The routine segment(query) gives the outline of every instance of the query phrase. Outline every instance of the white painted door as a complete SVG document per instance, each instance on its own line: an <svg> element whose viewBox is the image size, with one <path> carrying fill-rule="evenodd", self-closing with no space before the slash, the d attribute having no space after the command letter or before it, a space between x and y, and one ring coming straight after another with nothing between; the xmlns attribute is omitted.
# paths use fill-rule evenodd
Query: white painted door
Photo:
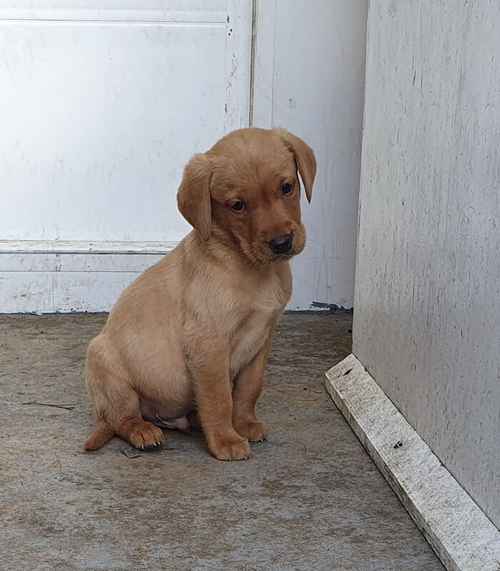
<svg viewBox="0 0 500 571"><path fill-rule="evenodd" d="M126 283L180 239L189 228L177 212L175 197L183 166L193 153L204 150L227 131L249 125L251 1L243 0L0 0L0 190L3 206L0 210L0 312L95 310L108 309Z"/></svg>

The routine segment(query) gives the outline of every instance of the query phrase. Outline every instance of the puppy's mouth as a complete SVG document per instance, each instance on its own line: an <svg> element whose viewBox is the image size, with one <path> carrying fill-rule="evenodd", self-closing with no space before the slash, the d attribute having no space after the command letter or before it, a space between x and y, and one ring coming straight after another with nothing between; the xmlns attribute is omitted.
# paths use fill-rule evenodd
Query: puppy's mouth
<svg viewBox="0 0 500 571"><path fill-rule="evenodd" d="M286 253L277 254L272 252L267 243L262 243L252 249L252 253L250 257L253 261L259 264L265 265L277 263L284 262L289 260L299 253L299 252L294 249Z"/></svg>
<svg viewBox="0 0 500 571"><path fill-rule="evenodd" d="M279 254L273 253L268 247L264 254L267 259L268 263L277 263L291 260L292 258L301 253L303 248L294 248L288 252Z"/></svg>
<svg viewBox="0 0 500 571"><path fill-rule="evenodd" d="M266 265L274 263L284 262L289 260L303 251L305 244L305 233L300 227L287 234L278 235L271 239L262 239L258 241L248 243L244 241L239 241L239 246L243 254L252 262L259 265Z"/></svg>
<svg viewBox="0 0 500 571"><path fill-rule="evenodd" d="M298 253L293 250L287 253L279 254L272 253L271 256L271 260L274 261L285 261L290 259L296 255Z"/></svg>

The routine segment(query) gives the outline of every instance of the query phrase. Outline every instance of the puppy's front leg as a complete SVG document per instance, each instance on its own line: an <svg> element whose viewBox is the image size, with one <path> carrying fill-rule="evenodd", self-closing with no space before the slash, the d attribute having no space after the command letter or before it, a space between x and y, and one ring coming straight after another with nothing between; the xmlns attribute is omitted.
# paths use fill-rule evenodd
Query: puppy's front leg
<svg viewBox="0 0 500 571"><path fill-rule="evenodd" d="M233 404L229 374L229 358L227 354L223 357L224 351L212 351L208 350L199 352L196 356L190 358L189 367L193 376L199 417L207 442L210 451L218 460L242 460L250 457L250 449L247 439L242 437L233 427L232 420Z"/></svg>
<svg viewBox="0 0 500 571"><path fill-rule="evenodd" d="M267 432L266 425L256 418L255 407L263 387L264 372L271 346L271 335L260 351L248 365L241 371L236 379L233 394L233 425L238 433L252 442L257 442L265 440Z"/></svg>

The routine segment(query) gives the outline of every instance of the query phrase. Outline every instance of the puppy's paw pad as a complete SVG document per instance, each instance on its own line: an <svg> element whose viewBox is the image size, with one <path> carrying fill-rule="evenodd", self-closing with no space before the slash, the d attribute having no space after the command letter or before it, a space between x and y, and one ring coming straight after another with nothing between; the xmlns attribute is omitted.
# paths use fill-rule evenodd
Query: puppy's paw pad
<svg viewBox="0 0 500 571"><path fill-rule="evenodd" d="M142 423L135 426L131 431L129 435L129 442L135 447L139 449L154 449L162 445L166 440L162 430L151 423L145 421Z"/></svg>
<svg viewBox="0 0 500 571"><path fill-rule="evenodd" d="M237 432L243 437L252 442L261 442L267 439L268 430L266 426L263 422L257 421L248 421L238 424L236 427Z"/></svg>

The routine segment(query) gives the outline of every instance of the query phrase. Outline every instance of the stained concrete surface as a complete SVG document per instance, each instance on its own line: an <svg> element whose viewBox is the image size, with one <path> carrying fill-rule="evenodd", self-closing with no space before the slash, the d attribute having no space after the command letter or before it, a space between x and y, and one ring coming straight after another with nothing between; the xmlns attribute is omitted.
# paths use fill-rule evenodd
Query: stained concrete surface
<svg viewBox="0 0 500 571"><path fill-rule="evenodd" d="M222 463L208 456L201 434L186 435L170 431L166 447L158 452L138 453L117 438L97 453L82 453L82 443L93 425L83 383L83 364L86 345L106 320L103 315L9 316L0 317L0 395L3 436L0 451L0 570L152 570L167 569L218 570L362 570L433 571L442 567L323 389L323 373L350 352L350 314L287 314L277 332L267 376L267 388L260 403L260 415L271 427L269 442L253 446L253 456L248 462ZM52 407L46 404L66 405L69 409Z"/></svg>

